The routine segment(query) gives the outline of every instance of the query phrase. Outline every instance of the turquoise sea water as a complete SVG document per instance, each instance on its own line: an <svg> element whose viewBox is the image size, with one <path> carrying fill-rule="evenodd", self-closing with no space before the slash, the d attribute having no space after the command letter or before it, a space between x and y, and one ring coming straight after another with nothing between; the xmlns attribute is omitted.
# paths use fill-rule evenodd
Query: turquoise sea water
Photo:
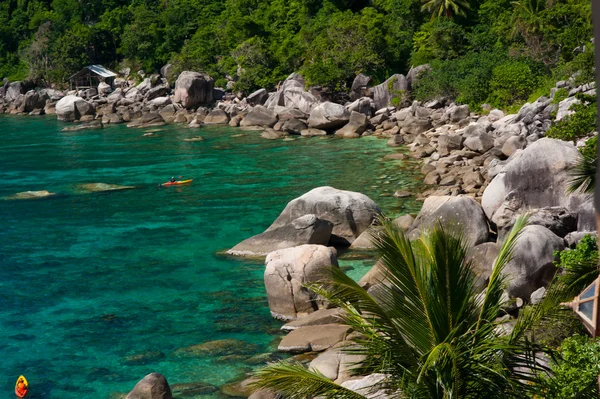
<svg viewBox="0 0 600 399"><path fill-rule="evenodd" d="M399 189L418 190L413 164L381 160L382 156L395 151L376 138L341 140L330 137L271 141L260 138L259 133L227 128L187 129L181 126L160 127L151 138L142 136L147 130L129 129L121 125L88 132L60 132L65 125L50 118L0 116L0 198L26 191L47 190L58 194L46 199L0 201L0 397L11 397L17 376L24 374L30 382L32 398L109 398L130 390L144 375L156 371L165 375L170 384L205 383L218 387L241 376L257 365L254 355L272 352L278 340L281 323L270 318L262 280L263 262L226 257L218 253L267 228L289 201L322 184L366 193L389 214L413 213L420 207L416 201L398 200L388 195ZM87 193L77 185L97 182L136 186L132 190ZM348 258L339 263L358 279L373 261ZM213 351L190 353L180 348L223 339L233 340ZM156 187L173 175L195 179L193 185L169 189ZM206 139L200 143L182 140L199 134Z"/></svg>

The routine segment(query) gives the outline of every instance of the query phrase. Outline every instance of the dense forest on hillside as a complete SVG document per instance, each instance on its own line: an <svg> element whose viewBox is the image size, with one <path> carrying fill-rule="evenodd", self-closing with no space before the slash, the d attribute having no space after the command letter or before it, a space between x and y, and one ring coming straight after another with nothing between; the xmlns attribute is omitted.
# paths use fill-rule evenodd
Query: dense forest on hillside
<svg viewBox="0 0 600 399"><path fill-rule="evenodd" d="M173 63L172 74L188 69L209 72L219 86L225 86L228 79L235 82L235 89L249 91L259 87L272 87L291 72L300 71L309 85L319 85L341 90L349 86L357 73L366 73L379 83L393 73L406 73L410 67L428 63L433 67L414 94L421 99L444 95L475 106L486 101L499 106L507 106L545 88L548 84L583 69L579 79L590 79L593 62L590 0L222 0L2 0L0 4L0 76L14 80L27 78L60 84L71 74L85 65L97 63L116 69L127 67L148 72L158 71L164 64Z"/></svg>

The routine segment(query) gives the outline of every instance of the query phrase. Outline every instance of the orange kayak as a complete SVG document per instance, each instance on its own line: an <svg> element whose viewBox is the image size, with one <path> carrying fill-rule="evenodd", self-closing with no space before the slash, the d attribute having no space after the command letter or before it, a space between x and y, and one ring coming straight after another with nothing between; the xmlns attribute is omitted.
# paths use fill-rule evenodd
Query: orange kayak
<svg viewBox="0 0 600 399"><path fill-rule="evenodd" d="M161 186L166 187L170 186L183 185L192 183L193 179L187 179L189 180L184 180L172 182L168 182L161 184Z"/></svg>
<svg viewBox="0 0 600 399"><path fill-rule="evenodd" d="M23 398L27 395L28 391L28 383L25 377L21 375L17 380L15 387L15 392L16 396L20 398Z"/></svg>

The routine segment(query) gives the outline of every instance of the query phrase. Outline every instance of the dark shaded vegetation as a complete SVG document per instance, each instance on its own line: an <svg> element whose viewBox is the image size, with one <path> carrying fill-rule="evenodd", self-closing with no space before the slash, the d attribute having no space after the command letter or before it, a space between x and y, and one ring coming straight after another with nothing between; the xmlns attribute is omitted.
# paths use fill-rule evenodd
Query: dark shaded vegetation
<svg viewBox="0 0 600 399"><path fill-rule="evenodd" d="M333 90L347 90L357 72L369 74L378 84L394 73L406 73L410 67L428 63L434 67L423 79L416 91L418 100L448 95L472 106L487 102L497 106L507 106L526 99L536 91L545 91L549 83L579 71L578 79L585 80L592 76L591 15L589 0L544 1L472 0L437 1L405 0L9 0L0 2L0 77L39 79L59 84L84 65L98 63L114 68L129 66L134 71L156 72L166 63L173 63L172 75L186 69L208 71L222 87L230 80L235 81L235 89L249 91L259 87L271 88L292 72L301 71L308 85L321 85Z"/></svg>

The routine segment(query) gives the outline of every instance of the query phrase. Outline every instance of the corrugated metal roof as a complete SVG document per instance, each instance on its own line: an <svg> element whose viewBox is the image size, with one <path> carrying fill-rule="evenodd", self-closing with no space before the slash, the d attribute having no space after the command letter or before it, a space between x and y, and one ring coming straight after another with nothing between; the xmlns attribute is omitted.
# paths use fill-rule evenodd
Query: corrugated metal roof
<svg viewBox="0 0 600 399"><path fill-rule="evenodd" d="M105 78L112 77L116 77L117 75L116 73L109 70L103 66L101 65L89 65L70 77L68 78L71 79L80 74L87 69L96 74Z"/></svg>
<svg viewBox="0 0 600 399"><path fill-rule="evenodd" d="M91 66L87 66L88 69L97 74L103 77L113 77L117 76L117 74L109 70L103 66L101 65L89 65Z"/></svg>

